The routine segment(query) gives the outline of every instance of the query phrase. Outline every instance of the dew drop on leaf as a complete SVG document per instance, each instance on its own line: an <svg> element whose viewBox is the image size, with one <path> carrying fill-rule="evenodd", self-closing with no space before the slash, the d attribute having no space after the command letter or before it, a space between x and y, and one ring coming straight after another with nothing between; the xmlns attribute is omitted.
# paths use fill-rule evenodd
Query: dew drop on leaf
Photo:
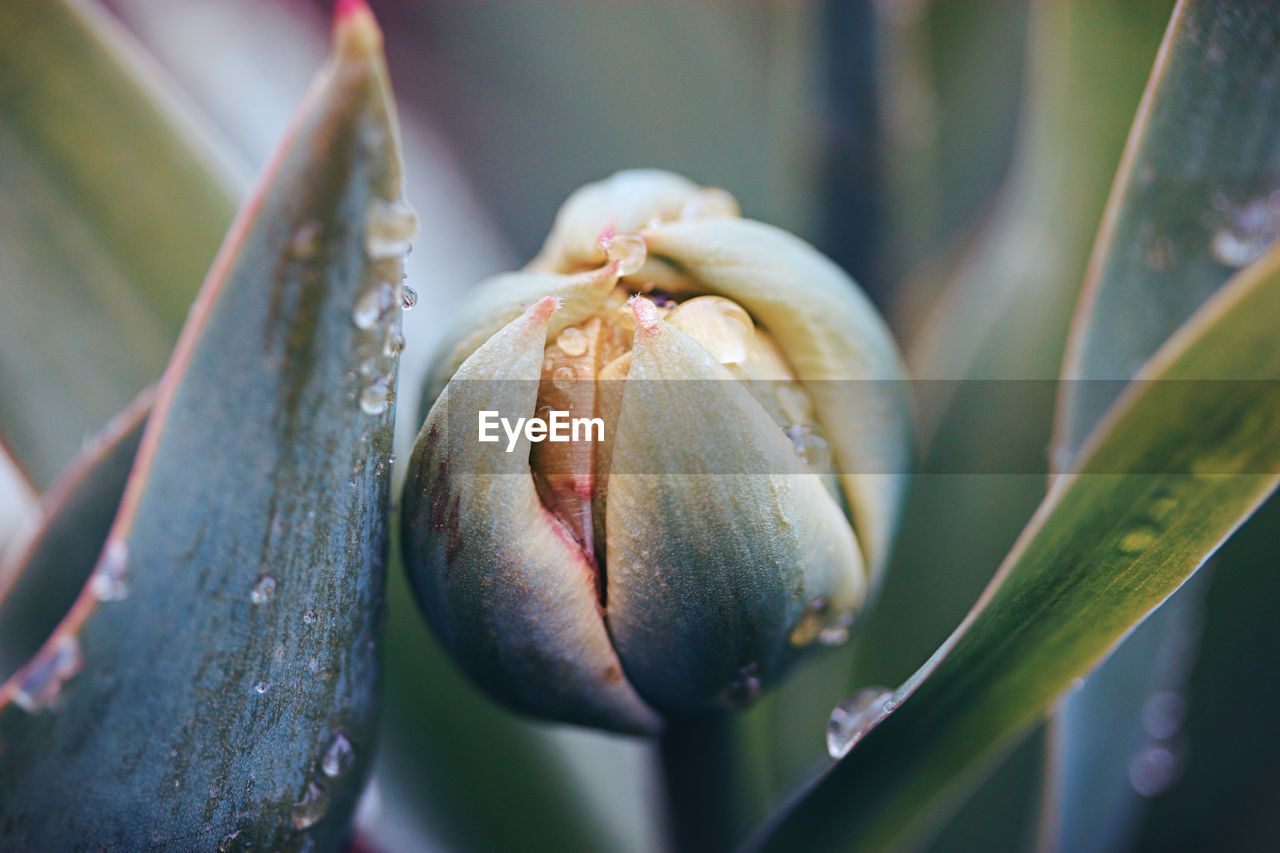
<svg viewBox="0 0 1280 853"><path fill-rule="evenodd" d="M341 732L335 732L322 758L321 769L325 775L332 778L337 777L347 772L354 766L356 758L355 750L347 737Z"/></svg>
<svg viewBox="0 0 1280 853"><path fill-rule="evenodd" d="M400 303L403 310L408 311L413 309L418 304L418 294L416 290L408 285L402 285L400 295Z"/></svg>
<svg viewBox="0 0 1280 853"><path fill-rule="evenodd" d="M299 226L294 233L290 242L290 252L293 257L300 260L306 260L314 257L319 248L322 226L318 221L308 221Z"/></svg>
<svg viewBox="0 0 1280 853"><path fill-rule="evenodd" d="M1167 789L1176 779L1180 769L1178 757L1168 746L1156 744L1145 747L1132 757L1129 764L1129 778L1131 786L1138 795L1144 797L1153 797Z"/></svg>
<svg viewBox="0 0 1280 853"><path fill-rule="evenodd" d="M388 381L384 378L378 378L361 390L358 400L360 409L366 414L374 416L382 414L387 411L390 401L390 391Z"/></svg>
<svg viewBox="0 0 1280 853"><path fill-rule="evenodd" d="M394 286L390 282L380 281L359 297L353 310L352 319L357 328L364 330L370 330L376 328L395 303L396 298Z"/></svg>
<svg viewBox="0 0 1280 853"><path fill-rule="evenodd" d="M371 204L366 215L365 234L365 248L368 255L375 260L389 259L405 255L410 251L410 242L418 228L418 218L412 207L403 200L389 201L377 200Z"/></svg>
<svg viewBox="0 0 1280 853"><path fill-rule="evenodd" d="M276 580L271 575L261 575L254 584L251 590L251 601L256 606L263 606L268 604L274 599L277 586Z"/></svg>
<svg viewBox="0 0 1280 853"><path fill-rule="evenodd" d="M309 828L323 818L330 804L329 794L315 782L309 782L300 800L293 804L291 812L292 823L295 829L302 830Z"/></svg>
<svg viewBox="0 0 1280 853"><path fill-rule="evenodd" d="M554 371L552 381L553 386L558 390L567 392L573 385L576 375L574 368L567 366L561 366Z"/></svg>
<svg viewBox="0 0 1280 853"><path fill-rule="evenodd" d="M387 335L384 341L383 354L387 357L392 358L400 354L404 349L406 342L404 335L398 330L393 329L388 331Z"/></svg>
<svg viewBox="0 0 1280 853"><path fill-rule="evenodd" d="M827 744L829 756L835 759L843 758L868 732L884 719L894 708L892 692L885 687L869 687L858 691L833 709L827 729Z"/></svg>
<svg viewBox="0 0 1280 853"><path fill-rule="evenodd" d="M21 674L14 701L23 710L32 713L53 707L56 703L63 685L78 673L83 663L79 642L74 636L63 636L51 647L39 653Z"/></svg>
<svg viewBox="0 0 1280 853"><path fill-rule="evenodd" d="M91 581L92 593L101 601L120 601L128 596L128 588L126 576L127 562L127 544L124 540L113 539L106 545L101 559Z"/></svg>
<svg viewBox="0 0 1280 853"><path fill-rule="evenodd" d="M759 665L755 662L751 662L740 669L726 692L726 700L735 707L744 708L753 703L758 697L761 691L762 684L759 675Z"/></svg>

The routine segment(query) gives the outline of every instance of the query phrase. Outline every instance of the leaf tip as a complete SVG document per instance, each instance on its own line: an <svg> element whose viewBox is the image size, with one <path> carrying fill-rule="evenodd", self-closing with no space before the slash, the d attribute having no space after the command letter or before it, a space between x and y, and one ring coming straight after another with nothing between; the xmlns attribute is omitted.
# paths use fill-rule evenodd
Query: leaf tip
<svg viewBox="0 0 1280 853"><path fill-rule="evenodd" d="M372 12L365 0L336 0L334 11L334 45L336 54L344 58L359 59L367 58L378 54L382 47L382 33Z"/></svg>

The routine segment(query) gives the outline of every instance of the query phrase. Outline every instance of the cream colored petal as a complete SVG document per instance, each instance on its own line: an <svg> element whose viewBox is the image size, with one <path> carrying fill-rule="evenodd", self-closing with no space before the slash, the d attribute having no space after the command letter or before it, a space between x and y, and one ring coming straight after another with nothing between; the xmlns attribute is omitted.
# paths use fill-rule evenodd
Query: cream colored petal
<svg viewBox="0 0 1280 853"><path fill-rule="evenodd" d="M833 448L861 542L874 578L882 571L899 512L910 458L910 411L905 368L887 327L857 285L836 265L805 242L777 228L749 220L722 218L664 223L644 232L650 253L668 259L705 287L706 292L723 295L741 304L770 333L809 392ZM886 380L882 381L831 382L825 380Z"/></svg>
<svg viewBox="0 0 1280 853"><path fill-rule="evenodd" d="M435 354L430 361L431 368L424 385L423 408L429 408L463 361L507 324L543 297L554 296L560 300L560 307L548 322L548 335L554 336L569 326L576 325L596 313L618 281L615 266L610 264L596 269L571 275L547 272L524 271L499 275L484 281L471 291L457 313L450 321Z"/></svg>
<svg viewBox="0 0 1280 853"><path fill-rule="evenodd" d="M477 409L495 409L508 418L533 415L547 329L555 303L551 298L540 301L484 343L463 363L433 408L416 443L404 497L402 536L406 565L428 619L450 653L478 684L514 708L538 716L630 732L652 732L660 726L659 718L633 690L610 643L597 597L593 565L560 523L540 504L528 466L529 444L523 438L512 454L505 453L506 442L479 443Z"/></svg>
<svg viewBox="0 0 1280 853"><path fill-rule="evenodd" d="M615 436L606 507L607 617L613 641L630 679L644 697L665 712L682 713L750 700L754 689L775 679L800 650L791 643L791 633L814 603L825 602L833 616L855 610L865 598L865 570L853 530L817 476L803 472L787 438L746 389L700 345L665 322L639 316L648 301L637 300L639 326Z"/></svg>
<svg viewBox="0 0 1280 853"><path fill-rule="evenodd" d="M611 229L617 233L636 232L647 226L655 219L675 219L688 203L699 195L700 187L683 177L661 170L630 170L619 172L604 180L584 186L568 198L556 216L552 231L542 249L528 268L566 272L604 263L605 255L599 244L600 234Z"/></svg>

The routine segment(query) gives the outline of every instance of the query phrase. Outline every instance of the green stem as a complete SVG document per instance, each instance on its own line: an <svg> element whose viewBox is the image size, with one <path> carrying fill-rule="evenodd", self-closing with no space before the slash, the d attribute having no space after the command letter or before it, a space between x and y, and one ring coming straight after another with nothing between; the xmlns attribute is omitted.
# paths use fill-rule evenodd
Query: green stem
<svg viewBox="0 0 1280 853"><path fill-rule="evenodd" d="M660 741L660 750L669 824L675 850L714 853L731 850L739 836L740 820L736 782L738 762L733 747L733 732L729 716L726 712L671 720Z"/></svg>

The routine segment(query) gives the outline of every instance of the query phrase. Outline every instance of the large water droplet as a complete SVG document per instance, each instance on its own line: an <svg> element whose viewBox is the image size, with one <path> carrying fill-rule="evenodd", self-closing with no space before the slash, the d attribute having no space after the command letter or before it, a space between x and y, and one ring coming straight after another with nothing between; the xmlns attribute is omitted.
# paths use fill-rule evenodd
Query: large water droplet
<svg viewBox="0 0 1280 853"><path fill-rule="evenodd" d="M636 274L643 268L647 258L647 247L642 235L635 233L611 234L601 239L601 244L604 249L609 260L619 264L618 274L623 277Z"/></svg>
<svg viewBox="0 0 1280 853"><path fill-rule="evenodd" d="M323 818L330 804L330 796L321 786L314 782L309 782L300 800L293 804L291 815L293 825L295 829L302 830L309 828Z"/></svg>
<svg viewBox="0 0 1280 853"><path fill-rule="evenodd" d="M322 758L321 765L322 770L325 775L332 778L344 774L354 766L356 758L355 749L346 736L341 732L335 732Z"/></svg>
<svg viewBox="0 0 1280 853"><path fill-rule="evenodd" d="M843 758L857 743L894 709L893 693L885 687L869 687L858 691L833 709L827 729L827 744L829 755L835 759Z"/></svg>
<svg viewBox="0 0 1280 853"><path fill-rule="evenodd" d="M377 200L371 204L366 215L365 240L366 253L375 260L388 259L405 255L411 249L410 242L418 227L417 215L411 206L402 200L390 201Z"/></svg>
<svg viewBox="0 0 1280 853"><path fill-rule="evenodd" d="M271 576L266 574L260 576L254 584L251 590L251 601L256 606L262 606L268 604L274 599L278 582Z"/></svg>
<svg viewBox="0 0 1280 853"><path fill-rule="evenodd" d="M754 335L754 324L747 312L734 301L718 296L699 296L680 304L667 318L670 323L695 340L722 364L741 364L747 360L749 346Z"/></svg>
<svg viewBox="0 0 1280 853"><path fill-rule="evenodd" d="M83 663L79 642L74 636L63 636L49 648L36 657L20 675L20 681L14 696L14 702L25 711L32 713L50 708L56 704L63 685L78 673Z"/></svg>
<svg viewBox="0 0 1280 853"><path fill-rule="evenodd" d="M753 703L758 697L761 691L762 685L759 673L759 666L757 662L751 662L740 669L726 692L726 700L735 707L744 708Z"/></svg>
<svg viewBox="0 0 1280 853"><path fill-rule="evenodd" d="M585 334L579 329L575 327L568 327L558 335L555 342L558 348L568 356L575 357L584 355L588 348L588 340Z"/></svg>
<svg viewBox="0 0 1280 853"><path fill-rule="evenodd" d="M128 588L126 575L127 565L127 544L124 540L113 539L107 543L100 561L91 581L92 592L101 601L117 601L128 597Z"/></svg>
<svg viewBox="0 0 1280 853"><path fill-rule="evenodd" d="M386 412L391 400L391 394L388 379L380 377L361 390L358 400L360 409L366 414L376 416Z"/></svg>

